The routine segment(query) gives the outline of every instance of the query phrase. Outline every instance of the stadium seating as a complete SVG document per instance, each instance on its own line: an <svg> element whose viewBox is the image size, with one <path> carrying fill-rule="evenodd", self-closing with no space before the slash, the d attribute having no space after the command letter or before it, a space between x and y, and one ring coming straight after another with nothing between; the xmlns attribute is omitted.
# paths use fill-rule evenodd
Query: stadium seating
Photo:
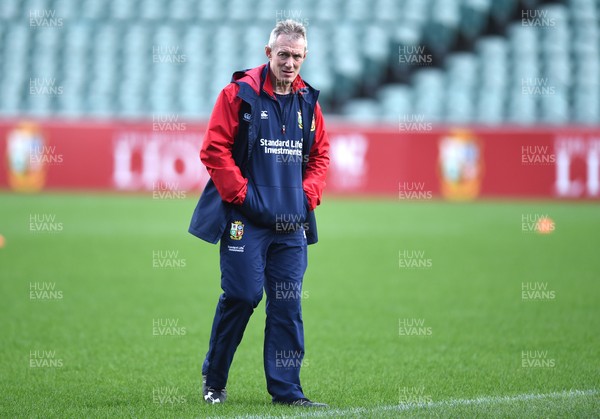
<svg viewBox="0 0 600 419"><path fill-rule="evenodd" d="M456 124L597 124L600 119L600 89L599 16L600 0L571 0L547 2L539 0L358 0L305 1L261 0L254 3L243 0L131 0L2 0L0 6L0 116L30 115L39 117L140 119L170 112L192 120L208 118L214 101L234 70L255 66L265 61L263 47L276 20L291 18L304 22L309 30L309 57L303 68L303 77L321 90L321 103L326 112L361 122L398 121L402 115L417 115L430 122ZM31 92L31 84L61 88L50 93ZM41 24L29 20L44 12L53 22Z"/></svg>

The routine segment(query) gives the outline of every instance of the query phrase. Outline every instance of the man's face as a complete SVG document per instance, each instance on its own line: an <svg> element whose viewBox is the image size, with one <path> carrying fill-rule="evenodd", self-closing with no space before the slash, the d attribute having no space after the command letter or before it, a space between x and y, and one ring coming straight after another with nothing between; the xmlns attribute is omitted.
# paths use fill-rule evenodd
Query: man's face
<svg viewBox="0 0 600 419"><path fill-rule="evenodd" d="M272 49L268 46L265 47L266 54L270 62L270 67L276 79L276 83L285 86L290 85L299 73L303 62L306 56L305 47L305 41L303 38L295 39L288 35L279 35L276 40Z"/></svg>

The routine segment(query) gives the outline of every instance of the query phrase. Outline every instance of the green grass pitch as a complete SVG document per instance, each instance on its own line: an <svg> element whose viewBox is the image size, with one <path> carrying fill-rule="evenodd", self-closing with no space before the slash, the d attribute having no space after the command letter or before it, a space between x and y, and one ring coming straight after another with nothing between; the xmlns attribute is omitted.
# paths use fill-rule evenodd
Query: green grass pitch
<svg viewBox="0 0 600 419"><path fill-rule="evenodd" d="M2 320L0 354L0 417L204 417L211 416L460 417L600 417L600 207L591 203L543 202L488 202L464 203L326 199L318 210L320 242L309 248L309 266L304 282L303 305L307 352L301 376L307 397L331 404L331 410L301 410L269 404L262 363L264 299L254 314L234 360L228 385L229 399L225 405L208 406L201 399L200 365L205 353L219 288L218 247L204 243L186 232L196 199L153 199L149 196L70 194L23 196L1 193L0 232L7 240L0 252L0 316ZM555 231L547 236L524 230L542 213L555 221Z"/></svg>

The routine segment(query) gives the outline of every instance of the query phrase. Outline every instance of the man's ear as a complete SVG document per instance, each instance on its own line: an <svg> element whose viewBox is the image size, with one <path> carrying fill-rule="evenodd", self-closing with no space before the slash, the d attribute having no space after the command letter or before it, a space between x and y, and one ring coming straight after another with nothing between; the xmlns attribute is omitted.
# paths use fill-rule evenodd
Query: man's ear
<svg viewBox="0 0 600 419"><path fill-rule="evenodd" d="M265 53L268 58L271 59L271 55L272 51L271 46L270 48L267 44L267 46L265 46Z"/></svg>

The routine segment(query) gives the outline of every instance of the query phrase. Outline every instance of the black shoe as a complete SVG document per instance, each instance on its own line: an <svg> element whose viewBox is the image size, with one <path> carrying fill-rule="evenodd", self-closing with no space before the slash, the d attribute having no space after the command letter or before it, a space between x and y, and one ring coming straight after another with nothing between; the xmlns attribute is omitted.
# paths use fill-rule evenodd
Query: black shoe
<svg viewBox="0 0 600 419"><path fill-rule="evenodd" d="M215 389L206 385L206 375L202 375L203 380L202 391L204 400L208 403L211 404L224 403L227 397L227 393L225 388L221 389Z"/></svg>
<svg viewBox="0 0 600 419"><path fill-rule="evenodd" d="M306 398L303 398L292 401L286 402L274 402L277 404L282 404L292 406L309 407L322 408L326 408L330 407L327 404L323 403L313 402Z"/></svg>

